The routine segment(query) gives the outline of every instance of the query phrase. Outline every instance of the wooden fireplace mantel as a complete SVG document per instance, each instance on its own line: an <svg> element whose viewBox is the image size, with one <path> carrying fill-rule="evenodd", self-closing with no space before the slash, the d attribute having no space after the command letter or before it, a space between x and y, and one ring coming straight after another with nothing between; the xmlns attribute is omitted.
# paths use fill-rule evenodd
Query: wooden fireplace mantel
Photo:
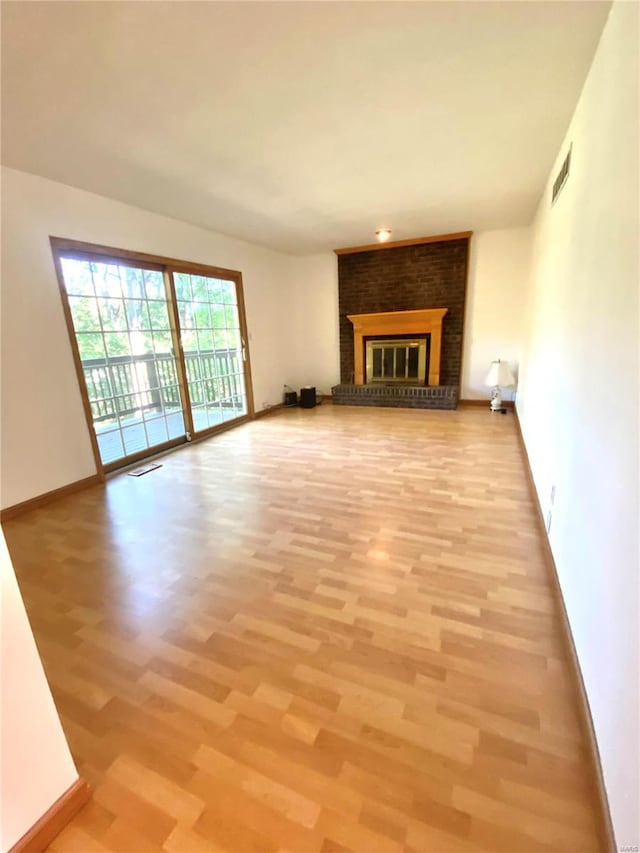
<svg viewBox="0 0 640 853"><path fill-rule="evenodd" d="M365 384L364 338L379 335L401 335L410 334L431 335L430 348L428 382L429 386L440 386L440 370L442 321L448 310L447 308L435 308L404 311L346 315L352 323L354 331L354 384Z"/></svg>

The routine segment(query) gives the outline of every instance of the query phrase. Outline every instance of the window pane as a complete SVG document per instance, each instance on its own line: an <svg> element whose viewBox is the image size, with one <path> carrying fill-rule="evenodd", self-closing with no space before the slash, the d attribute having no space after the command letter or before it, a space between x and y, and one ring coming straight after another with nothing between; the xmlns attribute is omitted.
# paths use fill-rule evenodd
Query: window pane
<svg viewBox="0 0 640 853"><path fill-rule="evenodd" d="M108 370L103 360L86 360L83 365L83 369L89 400L100 400L108 398L112 396L111 387ZM99 413L104 415L104 412Z"/></svg>
<svg viewBox="0 0 640 853"><path fill-rule="evenodd" d="M142 269L127 267L121 267L121 279L123 294L125 298L132 299L141 299L145 297L145 292Z"/></svg>
<svg viewBox="0 0 640 853"><path fill-rule="evenodd" d="M97 297L103 297L122 298L124 294L122 290L122 281L117 264L110 264L90 262L90 267L96 293Z"/></svg>
<svg viewBox="0 0 640 853"><path fill-rule="evenodd" d="M127 324L129 330L139 330L145 327L145 321L148 329L149 321L148 313L146 309L146 303L142 300L128 299L124 301L125 311L125 317Z"/></svg>
<svg viewBox="0 0 640 853"><path fill-rule="evenodd" d="M174 282L176 297L177 300L184 300L190 303L191 299L191 292L190 277L188 274L180 273L174 273Z"/></svg>
<svg viewBox="0 0 640 853"><path fill-rule="evenodd" d="M223 329L226 327L225 306L219 303L212 303L210 307L211 313L211 320L212 328L217 329Z"/></svg>
<svg viewBox="0 0 640 853"><path fill-rule="evenodd" d="M228 304L225 308L226 326L230 329L234 329L239 328L239 319L237 307Z"/></svg>
<svg viewBox="0 0 640 853"><path fill-rule="evenodd" d="M118 298L100 297L96 302L99 310L100 320L102 327L105 331L123 331L127 329L126 314L123 300Z"/></svg>
<svg viewBox="0 0 640 853"><path fill-rule="evenodd" d="M158 387L177 386L177 370L175 361L171 355L167 357L159 355L148 363L148 368L150 380L150 387Z"/></svg>
<svg viewBox="0 0 640 853"><path fill-rule="evenodd" d="M197 381L201 378L201 365L200 360L196 355L190 354L187 359L185 352L185 362L187 375L187 379L189 383Z"/></svg>
<svg viewBox="0 0 640 853"><path fill-rule="evenodd" d="M208 278L208 298L211 303L223 303L225 296L225 281L217 278Z"/></svg>
<svg viewBox="0 0 640 853"><path fill-rule="evenodd" d="M141 421L140 423L122 428L122 434L125 450L127 455L131 455L142 451L148 447L147 435L144 426Z"/></svg>
<svg viewBox="0 0 640 853"><path fill-rule="evenodd" d="M114 398L117 413L121 420L141 420L143 403L142 396L138 393L132 392Z"/></svg>
<svg viewBox="0 0 640 853"><path fill-rule="evenodd" d="M208 425L211 427L216 426L224 421L223 414L221 408L219 404L211 405L207 408Z"/></svg>
<svg viewBox="0 0 640 853"><path fill-rule="evenodd" d="M214 349L227 349L229 345L229 334L226 329L217 329L213 331L213 335Z"/></svg>
<svg viewBox="0 0 640 853"><path fill-rule="evenodd" d="M164 280L163 274L158 271L143 270L143 277L145 285L145 290L146 298L152 300L160 300L164 302L166 299Z"/></svg>
<svg viewBox="0 0 640 853"><path fill-rule="evenodd" d="M111 332L104 335L105 339L107 356L111 357L120 356L125 356L130 355L130 345L129 336L127 332L121 333Z"/></svg>
<svg viewBox="0 0 640 853"><path fill-rule="evenodd" d="M236 289L234 281L223 280L221 288L224 302L230 304L235 304L237 300L236 299Z"/></svg>
<svg viewBox="0 0 640 853"><path fill-rule="evenodd" d="M200 352L206 351L214 349L214 334L210 329L198 331L197 335L198 343L198 348Z"/></svg>
<svg viewBox="0 0 640 853"><path fill-rule="evenodd" d="M195 320L192 309L192 303L180 301L178 304L178 311L180 326L182 331L195 328Z"/></svg>
<svg viewBox="0 0 640 853"><path fill-rule="evenodd" d="M161 389L162 402L166 410L170 410L181 409L181 399L179 386L175 385L173 386L167 386Z"/></svg>
<svg viewBox="0 0 640 853"><path fill-rule="evenodd" d="M192 275L191 278L191 285L192 301L204 303L209 303L208 284L207 277Z"/></svg>
<svg viewBox="0 0 640 853"><path fill-rule="evenodd" d="M194 426L194 431L197 432L208 428L208 421L206 407L202 404L194 403L193 398L192 400L191 407Z"/></svg>
<svg viewBox="0 0 640 853"><path fill-rule="evenodd" d="M91 296L77 297L69 297L69 307L70 307L75 329L83 329L100 330L100 322L95 298Z"/></svg>
<svg viewBox="0 0 640 853"><path fill-rule="evenodd" d="M162 416L147 420L145 417L145 427L148 440L150 445L157 445L165 442L169 439L165 418Z"/></svg>
<svg viewBox="0 0 640 853"><path fill-rule="evenodd" d="M97 430L97 438L101 459L104 465L116 461L125 455L121 434L119 430L112 431L103 433Z"/></svg>
<svg viewBox="0 0 640 853"><path fill-rule="evenodd" d="M186 430L183 414L181 410L177 411L172 411L166 415L166 420L169 439L177 438L184 435Z"/></svg>
<svg viewBox="0 0 640 853"><path fill-rule="evenodd" d="M164 302L154 301L152 302L148 302L149 321L151 326L154 330L170 330L170 325L167 304Z"/></svg>
<svg viewBox="0 0 640 853"><path fill-rule="evenodd" d="M157 353L168 354L172 354L173 350L173 340L170 332L153 332L154 350Z"/></svg>
<svg viewBox="0 0 640 853"><path fill-rule="evenodd" d="M105 359L105 353L104 340L102 334L98 333L78 333L76 336L81 361L99 359Z"/></svg>
<svg viewBox="0 0 640 853"><path fill-rule="evenodd" d="M66 290L69 295L85 295L93 297L95 296L94 286L89 263L72 259L61 258L61 263Z"/></svg>
<svg viewBox="0 0 640 853"><path fill-rule="evenodd" d="M204 303L195 303L193 312L195 323L195 327L199 329L207 329L211 327L211 319L208 304Z"/></svg>

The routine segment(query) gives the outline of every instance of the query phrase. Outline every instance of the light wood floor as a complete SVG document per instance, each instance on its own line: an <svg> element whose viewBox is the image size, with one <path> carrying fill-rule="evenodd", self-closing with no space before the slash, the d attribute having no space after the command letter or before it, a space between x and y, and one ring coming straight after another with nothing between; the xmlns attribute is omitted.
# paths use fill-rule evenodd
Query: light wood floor
<svg viewBox="0 0 640 853"><path fill-rule="evenodd" d="M598 851L586 759L551 587L548 581L513 416L492 415L482 408L449 412L323 407L269 417L163 458L163 468L138 479L124 475L7 523L5 530L38 644L79 772L94 786L94 799L52 845L54 851L169 851L292 851L379 853L383 851Z"/></svg>

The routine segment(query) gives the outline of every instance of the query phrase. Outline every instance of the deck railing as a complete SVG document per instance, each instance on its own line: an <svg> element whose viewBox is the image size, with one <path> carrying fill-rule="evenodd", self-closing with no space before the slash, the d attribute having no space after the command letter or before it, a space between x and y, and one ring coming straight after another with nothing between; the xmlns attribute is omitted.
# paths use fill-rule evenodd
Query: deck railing
<svg viewBox="0 0 640 853"><path fill-rule="evenodd" d="M95 422L129 415L139 411L175 409L182 406L175 360L171 353L147 354L82 360L82 365L93 416ZM238 408L242 403L242 364L238 350L216 350L184 353L191 405L216 404L224 408Z"/></svg>

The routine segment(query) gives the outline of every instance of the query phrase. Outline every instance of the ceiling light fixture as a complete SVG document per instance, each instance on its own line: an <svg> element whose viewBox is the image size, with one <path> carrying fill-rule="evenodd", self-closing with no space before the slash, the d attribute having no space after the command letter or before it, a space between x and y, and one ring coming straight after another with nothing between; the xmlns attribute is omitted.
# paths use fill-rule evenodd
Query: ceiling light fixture
<svg viewBox="0 0 640 853"><path fill-rule="evenodd" d="M392 233L390 229L385 228L375 231L378 241L382 242L386 242L390 237Z"/></svg>

